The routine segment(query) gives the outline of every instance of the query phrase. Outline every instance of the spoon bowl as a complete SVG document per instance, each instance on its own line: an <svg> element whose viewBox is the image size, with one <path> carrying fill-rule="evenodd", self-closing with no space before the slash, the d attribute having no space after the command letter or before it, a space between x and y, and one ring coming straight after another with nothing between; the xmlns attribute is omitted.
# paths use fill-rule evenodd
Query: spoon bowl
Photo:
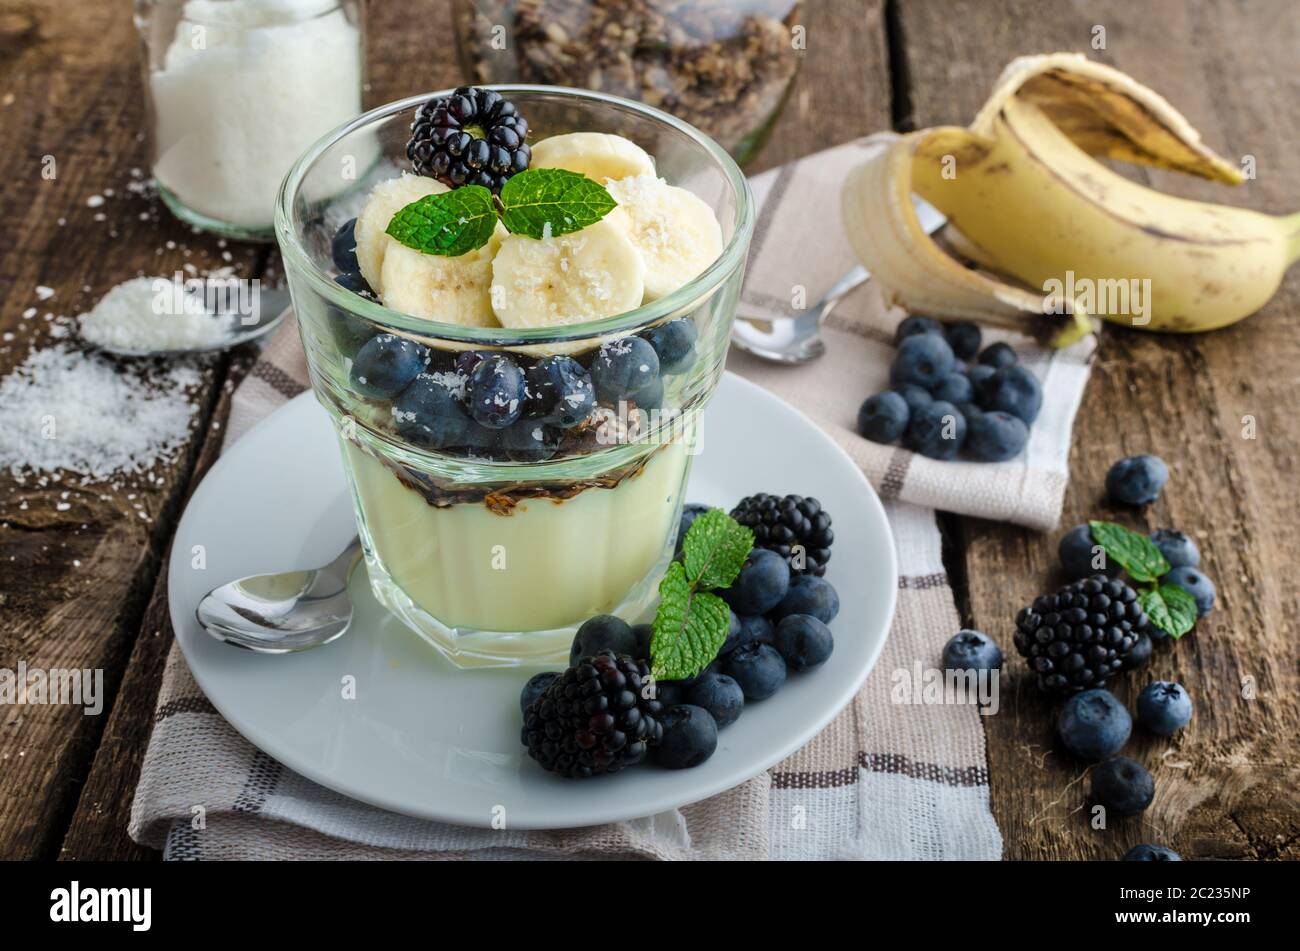
<svg viewBox="0 0 1300 951"><path fill-rule="evenodd" d="M345 633L352 619L353 607L347 591L348 580L361 554L360 538L356 538L328 565L314 569L248 576L215 588L202 599L195 612L199 623L214 638L235 646L263 653L281 654L306 650L329 643Z"/></svg>
<svg viewBox="0 0 1300 951"><path fill-rule="evenodd" d="M102 352L132 358L179 356L189 354L229 349L262 336L274 329L292 312L290 295L286 289L263 289L259 290L252 313L225 313L218 311L212 314L214 319L228 319L229 325L226 335L218 339L186 347L155 349L136 349L100 344L89 344Z"/></svg>

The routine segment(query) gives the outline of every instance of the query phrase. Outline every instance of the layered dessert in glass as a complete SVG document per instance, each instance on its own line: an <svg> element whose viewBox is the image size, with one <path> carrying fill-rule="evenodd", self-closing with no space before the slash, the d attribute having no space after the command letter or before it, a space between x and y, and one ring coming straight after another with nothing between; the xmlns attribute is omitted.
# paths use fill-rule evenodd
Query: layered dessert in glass
<svg viewBox="0 0 1300 951"><path fill-rule="evenodd" d="M375 597L454 663L466 667L548 662L565 656L577 626L596 613L617 613L632 620L648 614L672 551L701 414L721 376L754 215L747 187L733 160L704 134L656 109L598 93L546 87L463 88L397 102L373 111L317 142L290 172L280 195L276 225L314 389L336 426ZM360 168L357 158L382 155Z"/></svg>

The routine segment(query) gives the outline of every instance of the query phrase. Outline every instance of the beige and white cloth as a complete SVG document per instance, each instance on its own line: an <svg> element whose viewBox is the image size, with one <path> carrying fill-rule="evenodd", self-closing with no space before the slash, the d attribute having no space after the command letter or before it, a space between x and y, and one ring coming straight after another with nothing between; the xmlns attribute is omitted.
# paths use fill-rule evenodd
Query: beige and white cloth
<svg viewBox="0 0 1300 951"><path fill-rule="evenodd" d="M462 828L383 812L311 783L250 745L225 722L203 696L175 645L169 659L132 812L131 835L171 859L558 858L760 859L997 859L1001 853L1001 835L991 814L983 728L975 705L950 703L927 705L900 702L900 685L922 669L937 667L942 645L960 626L942 559L934 508L1048 528L1055 525L1064 491L1071 425L1086 382L1093 343L1050 354L1011 334L989 333L986 338L1008 340L1044 383L1044 407L1023 457L1001 465L937 462L863 440L852 429L861 399L886 387L893 328L902 314L887 311L868 284L841 303L826 331L827 357L806 368L775 367L734 352L728 366L800 407L849 451L884 498L899 552L900 584L896 618L882 656L859 695L816 739L773 769L720 796L660 815L605 826L548 832ZM846 170L862 156L862 143L851 143L760 176L752 182L761 206L741 311L768 315L789 314L793 285L802 285L812 301L855 263L839 235L838 186ZM294 327L278 333L235 394L226 443L307 387L305 364ZM193 804L204 803L203 822L194 821Z"/></svg>

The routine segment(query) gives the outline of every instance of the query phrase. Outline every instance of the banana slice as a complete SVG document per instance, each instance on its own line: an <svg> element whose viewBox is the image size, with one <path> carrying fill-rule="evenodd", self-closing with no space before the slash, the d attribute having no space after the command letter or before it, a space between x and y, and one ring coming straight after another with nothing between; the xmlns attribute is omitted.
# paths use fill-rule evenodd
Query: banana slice
<svg viewBox="0 0 1300 951"><path fill-rule="evenodd" d="M402 245L390 237L381 268L382 300L387 307L419 318L465 326L486 327L499 326L491 304L492 260L508 231L499 222L492 238L483 247L456 257L430 255Z"/></svg>
<svg viewBox="0 0 1300 951"><path fill-rule="evenodd" d="M387 248L402 246L387 235L386 230L394 214L406 205L428 195L448 191L447 187L434 179L422 176L404 175L379 183L372 191L362 211L358 216L355 231L357 259L363 276L375 292L383 293L382 268Z"/></svg>
<svg viewBox="0 0 1300 951"><path fill-rule="evenodd" d="M607 183L607 188L619 205L614 221L626 225L630 237L646 262L645 299L650 301L671 293L702 273L721 254L723 245L721 228L711 208L695 194L651 175L630 177Z"/></svg>
<svg viewBox="0 0 1300 951"><path fill-rule="evenodd" d="M538 239L512 234L505 237L492 263L491 302L501 325L513 329L554 326L583 322L618 314L639 306L643 300L645 262L623 228L604 219L577 232L557 237Z"/></svg>
<svg viewBox="0 0 1300 951"><path fill-rule="evenodd" d="M560 168L580 173L600 183L613 179L656 174L651 156L632 141L617 135L591 132L576 132L554 136L537 142L531 149L530 168Z"/></svg>

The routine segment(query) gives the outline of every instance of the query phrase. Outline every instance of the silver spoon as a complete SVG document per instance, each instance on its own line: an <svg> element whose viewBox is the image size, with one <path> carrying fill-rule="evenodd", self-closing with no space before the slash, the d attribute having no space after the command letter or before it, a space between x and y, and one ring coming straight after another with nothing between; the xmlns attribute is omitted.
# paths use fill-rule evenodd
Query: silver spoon
<svg viewBox="0 0 1300 951"><path fill-rule="evenodd" d="M826 347L820 337L821 326L831 311L847 293L869 279L871 274L860 264L847 273L816 303L801 313L788 317L754 317L738 314L732 330L732 342L740 349L767 360L789 364L805 364L823 356ZM933 234L946 224L946 218L930 204L919 197L913 196L913 202L921 225L927 234Z"/></svg>
<svg viewBox="0 0 1300 951"><path fill-rule="evenodd" d="M253 299L252 313L233 312L217 310L212 313L213 319L226 319L229 323L225 337L194 346L153 350L141 350L87 342L101 351L127 357L177 356L185 354L228 349L262 336L277 327L291 311L291 301L288 289L259 288Z"/></svg>
<svg viewBox="0 0 1300 951"><path fill-rule="evenodd" d="M215 588L204 597L196 609L197 620L214 638L236 646L264 653L278 654L306 650L326 644L340 637L347 629L352 618L353 607L347 592L348 579L361 554L360 540L355 536L342 553L326 566L311 570L249 576Z"/></svg>

